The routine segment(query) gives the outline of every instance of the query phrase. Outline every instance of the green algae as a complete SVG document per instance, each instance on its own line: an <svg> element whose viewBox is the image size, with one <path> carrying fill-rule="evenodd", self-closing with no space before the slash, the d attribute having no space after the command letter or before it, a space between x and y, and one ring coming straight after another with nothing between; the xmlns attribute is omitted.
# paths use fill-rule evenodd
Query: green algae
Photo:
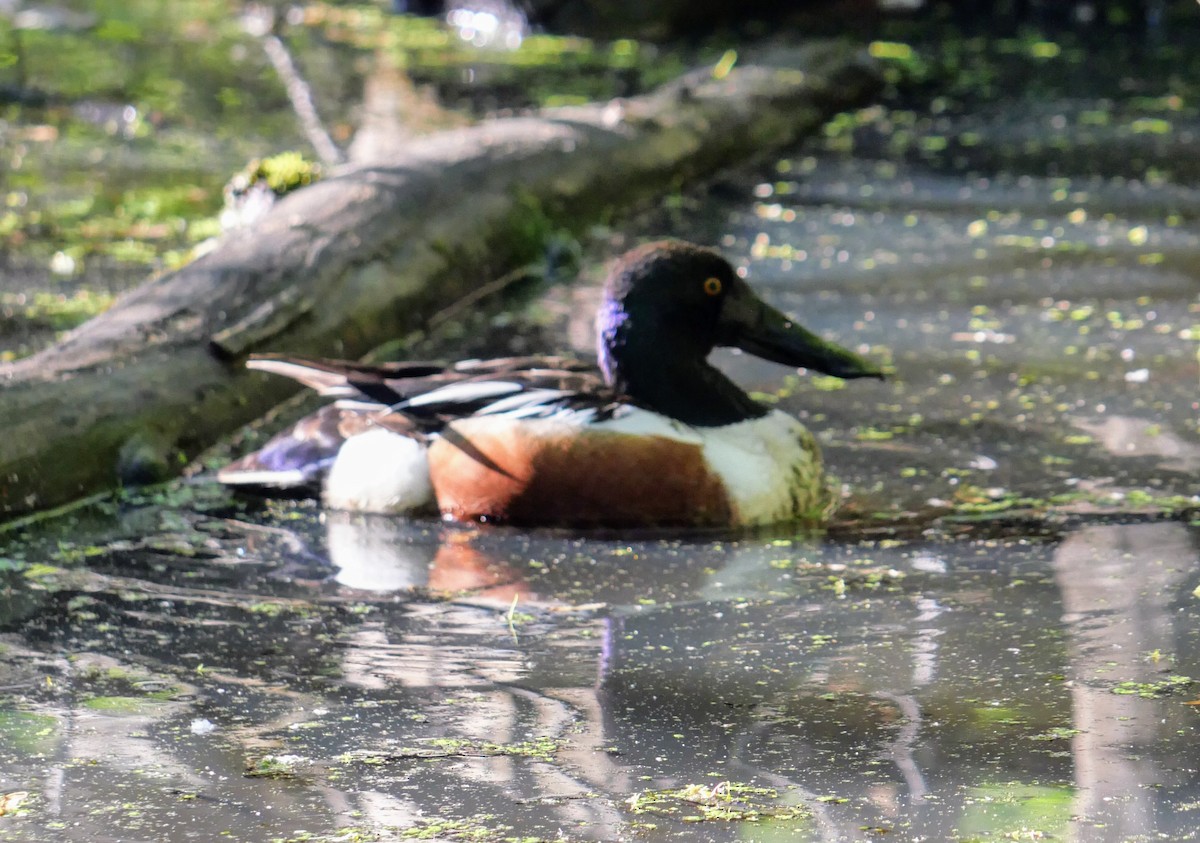
<svg viewBox="0 0 1200 843"><path fill-rule="evenodd" d="M30 756L39 756L49 754L58 745L62 724L59 718L48 714L0 708L0 746Z"/></svg>
<svg viewBox="0 0 1200 843"><path fill-rule="evenodd" d="M307 781L309 777L302 771L306 764L306 760L298 756L292 755L278 755L268 754L248 761L243 775L248 778L263 778L277 780L290 780Z"/></svg>
<svg viewBox="0 0 1200 843"><path fill-rule="evenodd" d="M1028 737L1029 740L1041 742L1047 742L1063 740L1068 740L1083 732L1082 730L1070 727L1056 727Z"/></svg>
<svg viewBox="0 0 1200 843"><path fill-rule="evenodd" d="M1154 699L1183 693L1198 681L1188 676L1178 675L1171 675L1161 680L1150 682L1127 681L1119 683L1112 688L1112 693L1120 695L1136 696L1146 699Z"/></svg>
<svg viewBox="0 0 1200 843"><path fill-rule="evenodd" d="M712 785L692 784L677 788L641 791L626 799L626 807L635 815L648 814L674 818L687 822L701 822L718 821L748 823L806 820L811 817L811 811L803 805L781 803L779 789L729 781L723 781Z"/></svg>
<svg viewBox="0 0 1200 843"><path fill-rule="evenodd" d="M1033 840L1066 837L1076 796L1074 788L1063 786L1051 786L1030 782L1006 782L981 785L969 789L963 799L964 810L957 829L959 838L965 840L992 839Z"/></svg>
<svg viewBox="0 0 1200 843"><path fill-rule="evenodd" d="M450 738L431 739L428 744L447 755L464 756L505 756L544 760L548 760L565 745L565 741L546 737L505 744L492 742Z"/></svg>
<svg viewBox="0 0 1200 843"><path fill-rule="evenodd" d="M293 607L289 604L277 601L258 601L249 605L247 609L250 613L260 615L271 618L277 618L291 611Z"/></svg>
<svg viewBox="0 0 1200 843"><path fill-rule="evenodd" d="M87 709L104 714L118 716L141 715L152 713L157 710L163 701L147 696L143 697L123 696L94 696L84 700L82 704Z"/></svg>
<svg viewBox="0 0 1200 843"><path fill-rule="evenodd" d="M380 833L358 826L346 826L327 833L316 833L304 831L285 837L271 837L268 843L375 843L391 837Z"/></svg>
<svg viewBox="0 0 1200 843"><path fill-rule="evenodd" d="M430 738L417 747L407 747L389 751L364 750L346 754L340 760L347 763L356 762L371 765L380 765L399 760L486 757L509 757L543 761L550 761L566 744L566 740L542 737L511 743L502 743L462 738ZM460 702L453 700L444 702Z"/></svg>
<svg viewBox="0 0 1200 843"><path fill-rule="evenodd" d="M469 843L548 843L545 838L528 836L513 836L511 827L497 823L497 816L490 814L477 814L467 818L430 818L408 827L399 830L398 837L404 840L432 840L463 841Z"/></svg>

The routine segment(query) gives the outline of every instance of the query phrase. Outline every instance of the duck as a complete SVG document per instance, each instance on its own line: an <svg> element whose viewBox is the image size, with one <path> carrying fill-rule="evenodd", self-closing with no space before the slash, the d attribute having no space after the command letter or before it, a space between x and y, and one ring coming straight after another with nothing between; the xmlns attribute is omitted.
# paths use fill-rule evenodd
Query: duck
<svg viewBox="0 0 1200 843"><path fill-rule="evenodd" d="M557 527L753 527L795 521L820 521L833 502L815 437L796 417L758 401L707 360L714 347L732 347L771 362L846 379L884 377L882 369L846 348L825 340L761 299L719 251L679 240L661 240L634 247L610 264L596 318L597 362L550 355L462 361L370 363L270 354L252 356L248 368L292 378L332 401L218 472L218 481L260 493L319 496L328 509L406 515L436 514L453 521Z"/></svg>

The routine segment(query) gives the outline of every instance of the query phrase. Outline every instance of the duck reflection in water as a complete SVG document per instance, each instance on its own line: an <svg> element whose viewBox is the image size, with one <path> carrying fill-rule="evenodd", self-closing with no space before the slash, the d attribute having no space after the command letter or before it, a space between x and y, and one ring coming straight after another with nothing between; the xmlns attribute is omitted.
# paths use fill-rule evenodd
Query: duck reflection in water
<svg viewBox="0 0 1200 843"><path fill-rule="evenodd" d="M335 580L345 587L374 592L395 592L419 590L456 594L469 593L478 598L508 602L529 599L529 587L518 570L475 546L476 530L433 524L416 524L395 518L330 511L326 516L326 546L330 561L336 569Z"/></svg>

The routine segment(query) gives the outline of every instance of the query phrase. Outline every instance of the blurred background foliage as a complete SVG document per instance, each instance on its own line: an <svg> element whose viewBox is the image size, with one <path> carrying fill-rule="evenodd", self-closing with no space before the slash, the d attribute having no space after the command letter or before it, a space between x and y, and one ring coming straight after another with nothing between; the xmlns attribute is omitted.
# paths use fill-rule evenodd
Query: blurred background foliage
<svg viewBox="0 0 1200 843"><path fill-rule="evenodd" d="M219 232L226 183L267 156L293 150L315 158L312 134L304 129L267 42L276 37L309 90L314 112L336 155L349 153L379 103L392 110L391 141L490 115L637 94L698 64L752 57L756 47L794 44L818 34L860 38L886 69L892 87L882 107L843 116L831 123L820 142L827 150L864 153L887 159L915 157L959 170L1003 168L1009 160L1043 160L1048 175L1129 173L1153 180L1199 178L1195 156L1179 154L1190 138L1179 128L1195 120L1200 52L1194 49L1199 7L1193 2L1038 3L1029 1L902 4L865 0L777 3L592 3L528 0L521 9L493 0L457 7L392 0L251 4L230 0L0 0L0 317L0 360L23 356L112 303L115 296L155 272L179 266ZM1050 110L1044 131L989 144L1005 114L988 116L993 105L1015 101ZM1062 108L1083 89L1091 97ZM396 13L419 5L425 16Z"/></svg>
<svg viewBox="0 0 1200 843"><path fill-rule="evenodd" d="M190 258L196 246L219 233L224 185L251 160L292 149L313 155L280 76L267 57L253 18L265 11L225 0L99 0L43 7L0 2L0 316L0 358L24 355L51 338L45 331L67 329L109 305L115 295L156 271L176 267ZM644 90L678 74L685 66L682 54L628 40L597 42L585 38L532 34L521 24L507 43L491 43L437 18L393 14L388 4L311 3L265 10L279 15L274 28L308 86L320 120L343 149L361 123L364 85L373 72L400 73L414 98L430 104L429 109L405 109L407 135L504 110L573 103Z"/></svg>

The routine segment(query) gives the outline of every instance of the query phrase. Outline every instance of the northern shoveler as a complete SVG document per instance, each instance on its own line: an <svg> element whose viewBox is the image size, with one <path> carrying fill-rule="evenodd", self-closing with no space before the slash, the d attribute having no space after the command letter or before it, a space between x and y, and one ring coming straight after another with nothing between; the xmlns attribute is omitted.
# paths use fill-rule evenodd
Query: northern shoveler
<svg viewBox="0 0 1200 843"><path fill-rule="evenodd" d="M718 252L676 240L641 245L619 258L610 270L597 320L599 367L560 357L522 357L444 365L424 363L363 364L321 359L263 356L250 360L249 367L288 376L336 400L219 472L221 482L264 489L321 490L325 504L334 509L396 513L438 510L451 519L542 525L758 525L816 516L830 503L819 452L811 433L795 418L757 402L705 359L716 345L737 347L766 360L846 378L881 377L880 371L855 354L819 338L758 298Z"/></svg>

